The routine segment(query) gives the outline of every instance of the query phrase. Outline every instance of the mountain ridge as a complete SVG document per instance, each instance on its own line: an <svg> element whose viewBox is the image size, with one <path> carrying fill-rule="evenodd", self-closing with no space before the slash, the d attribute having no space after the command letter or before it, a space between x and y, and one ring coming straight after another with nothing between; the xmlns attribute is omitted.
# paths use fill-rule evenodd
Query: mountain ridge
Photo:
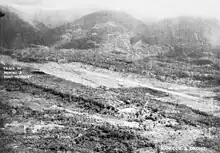
<svg viewBox="0 0 220 153"><path fill-rule="evenodd" d="M114 35L115 32L122 33L126 33L126 32L135 34L141 31L141 30L145 32L146 28L145 24L141 21L136 19L130 15L124 12L105 10L100 10L102 11L97 11L90 14L86 15L75 21L53 29L51 33L56 33L61 35L61 37L64 37L70 41L67 41L69 47L67 48L71 47L71 42L73 45L73 49L74 47L79 48L84 48L84 47L76 47L79 45L76 45L77 41L88 41L84 39L87 39L87 37L89 42L94 41L97 43L100 43L100 41L106 41L109 37L109 35ZM94 47L90 42L89 46L91 45ZM86 47L85 48L89 48L90 47Z"/></svg>
<svg viewBox="0 0 220 153"><path fill-rule="evenodd" d="M150 23L146 23L133 17L133 16L125 12L120 11L104 10L95 11L95 12L87 14L71 22L66 23L54 28L49 27L42 22L38 21L30 22L26 20L19 13L24 13L11 7L0 7L7 12L11 18L4 18L1 24L2 26L5 21L12 30L8 32L14 32L23 35L20 37L14 34L10 39L7 45L5 40L2 47L9 48L15 48L20 46L15 45L13 46L14 43L20 44L18 40L14 41L13 38L20 39L21 45L24 41L24 47L31 43L40 45L44 45L56 48L64 48L68 49L72 48L79 49L92 49L107 46L114 46L113 43L117 44L120 46L126 45L122 48L132 48L133 45L139 41L148 45L170 46L171 49L178 49L184 46L188 49L191 45L191 50L194 50L196 46L203 45L209 45L214 46L220 44L220 25L218 20L201 18L186 16L182 16L174 18L169 18L155 22ZM20 29L12 25L16 22L20 24ZM122 45L119 44L123 41L118 40L121 39L126 43ZM29 36L25 38L25 33L29 33ZM27 38L30 38L34 40L28 41ZM2 34L7 31L2 30ZM118 49L118 46L113 47Z"/></svg>
<svg viewBox="0 0 220 153"><path fill-rule="evenodd" d="M12 49L12 48L16 49L19 48L23 48L33 43L34 45L35 43L38 44L43 43L43 41L41 41L40 35L40 31L34 26L20 17L18 12L11 10L11 8L3 6L0 6L0 11L4 13L5 15L1 20L0 25L0 29L1 47Z"/></svg>

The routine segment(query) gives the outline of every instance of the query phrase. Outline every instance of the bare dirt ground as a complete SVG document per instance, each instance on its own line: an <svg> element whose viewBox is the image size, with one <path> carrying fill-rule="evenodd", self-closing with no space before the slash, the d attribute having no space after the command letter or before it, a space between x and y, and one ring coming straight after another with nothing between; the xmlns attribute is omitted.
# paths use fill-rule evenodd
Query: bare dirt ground
<svg viewBox="0 0 220 153"><path fill-rule="evenodd" d="M207 153L216 153L220 152L220 148L219 144L220 138L220 129L219 106L218 101L212 98L217 95L212 89L196 88L173 84L164 83L152 78L144 78L139 75L131 74L124 74L94 67L79 63L59 64L55 63L39 64L34 63L30 64L15 62L23 67L30 67L38 69L47 74L33 74L29 79L4 79L0 85L0 108L1 116L0 121L1 135L0 152L70 152L88 153L97 152L114 152L119 153L132 152L139 152L144 153L149 152L182 153L189 152L198 153L202 152ZM182 147L193 147L187 151Z"/></svg>
<svg viewBox="0 0 220 153"><path fill-rule="evenodd" d="M105 86L109 88L115 88L144 87L149 88L155 90L164 92L169 94L173 96L180 104L184 104L190 107L213 114L219 116L220 114L220 106L218 106L218 102L210 97L215 97L217 94L208 89L192 87L187 87L187 86L168 83L165 83L155 79L143 77L139 75L133 74L124 74L91 66L80 63L59 64L55 63L50 63L42 65L34 65L42 71L46 73L60 78L78 83L96 88L101 86Z"/></svg>

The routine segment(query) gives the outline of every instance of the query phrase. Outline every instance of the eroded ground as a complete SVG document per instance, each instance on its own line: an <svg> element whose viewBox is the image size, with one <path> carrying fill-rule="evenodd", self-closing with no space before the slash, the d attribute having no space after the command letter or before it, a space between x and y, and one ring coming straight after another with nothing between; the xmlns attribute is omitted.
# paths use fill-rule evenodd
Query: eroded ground
<svg viewBox="0 0 220 153"><path fill-rule="evenodd" d="M1 112L3 113L1 121L3 122L1 126L3 150L23 152L57 152L55 151L65 152L136 152L140 151L145 152L155 152L160 148L167 146L173 147L188 146L198 146L202 147L202 142L196 142L208 139L215 140L216 144L195 152L219 152L218 143L218 131L220 122L219 118L201 112L182 105L177 105L174 103L161 101L155 98L168 98L169 96L165 93L150 89L145 88L103 89L95 89L47 75L36 75L27 80L4 80L4 84L1 85Z"/></svg>
<svg viewBox="0 0 220 153"><path fill-rule="evenodd" d="M30 64L29 66L37 68L48 74L34 74L28 79L7 79L1 81L0 90L0 110L1 114L0 123L1 133L0 152L64 152L78 152L82 153L101 152L119 152L123 153L144 152L142 153L163 152L169 153L174 152L185 152L182 147L201 147L196 149L191 148L191 152L198 153L202 152L207 153L216 153L220 152L220 128L219 107L218 100L213 98L216 94L213 89L207 89L195 88L159 82L158 80L127 74L122 76L122 74L77 63L73 64L65 64L61 65L50 63L45 65ZM164 147L176 148L177 151L165 150Z"/></svg>

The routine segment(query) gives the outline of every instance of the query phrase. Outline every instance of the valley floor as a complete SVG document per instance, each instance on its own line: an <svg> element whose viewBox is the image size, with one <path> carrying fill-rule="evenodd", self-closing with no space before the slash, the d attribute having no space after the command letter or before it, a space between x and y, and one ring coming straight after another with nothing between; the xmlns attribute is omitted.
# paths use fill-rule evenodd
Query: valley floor
<svg viewBox="0 0 220 153"><path fill-rule="evenodd" d="M0 125L1 131L0 152L77 152L81 153L104 152L133 152L150 153L154 152L177 153L185 153L184 147L192 147L190 152L199 153L216 153L220 152L220 147L219 143L220 139L220 106L219 101L215 98L218 90L192 87L161 82L155 79L143 77L139 75L128 73L124 74L90 66L80 63L57 64L53 63L42 64L15 62L23 67L29 67L37 69L46 74L33 74L29 79L6 79L1 82L0 87L0 113L1 111Z"/></svg>

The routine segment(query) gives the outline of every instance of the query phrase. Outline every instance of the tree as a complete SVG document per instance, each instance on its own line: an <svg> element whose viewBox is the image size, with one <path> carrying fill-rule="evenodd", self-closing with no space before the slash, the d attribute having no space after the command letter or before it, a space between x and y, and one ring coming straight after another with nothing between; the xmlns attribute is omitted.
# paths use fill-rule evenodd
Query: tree
<svg viewBox="0 0 220 153"><path fill-rule="evenodd" d="M6 15L2 12L0 12L0 18L4 17Z"/></svg>

